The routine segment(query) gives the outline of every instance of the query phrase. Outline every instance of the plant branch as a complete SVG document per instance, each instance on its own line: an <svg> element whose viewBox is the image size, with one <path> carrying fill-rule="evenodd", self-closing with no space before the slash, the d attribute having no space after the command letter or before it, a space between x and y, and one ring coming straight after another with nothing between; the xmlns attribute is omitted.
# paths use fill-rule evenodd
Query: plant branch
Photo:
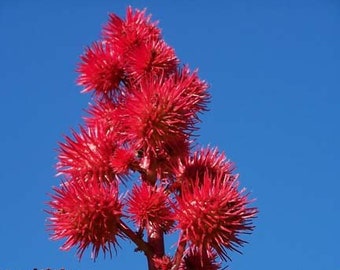
<svg viewBox="0 0 340 270"><path fill-rule="evenodd" d="M120 225L119 225L122 232L136 244L139 250L143 251L147 257L153 257L154 253L152 250L151 246L141 238L141 236L132 230L121 220Z"/></svg>
<svg viewBox="0 0 340 270"><path fill-rule="evenodd" d="M179 241L179 242L174 258L174 264L171 270L177 270L179 267L182 260L182 259L186 244L186 240L183 239L183 234L181 234Z"/></svg>

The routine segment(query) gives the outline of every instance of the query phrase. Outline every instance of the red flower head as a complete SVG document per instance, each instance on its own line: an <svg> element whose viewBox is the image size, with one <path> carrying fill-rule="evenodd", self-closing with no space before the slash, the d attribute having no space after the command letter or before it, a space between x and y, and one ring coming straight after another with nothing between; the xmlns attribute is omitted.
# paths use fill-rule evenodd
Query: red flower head
<svg viewBox="0 0 340 270"><path fill-rule="evenodd" d="M52 195L52 199L49 203L52 210L46 211L51 215L50 220L49 228L53 233L51 239L56 240L66 238L66 242L61 247L62 250L68 250L74 246L77 246L77 255L81 258L86 248L92 245L92 257L96 259L101 249L105 255L108 251L112 256L111 248L116 249L117 244L117 236L121 235L119 228L120 220L122 216L122 205L119 199L116 185L105 185L95 182L88 183L72 181L64 183L58 188L54 188L56 194Z"/></svg>
<svg viewBox="0 0 340 270"><path fill-rule="evenodd" d="M96 94L103 95L112 93L115 91L119 91L119 85L123 78L124 72L120 58L120 57L111 47L102 43L98 42L92 45L92 47L88 48L85 53L81 58L82 61L79 65L77 70L80 74L78 78L78 84L85 87L82 92L88 92L92 90L96 90Z"/></svg>
<svg viewBox="0 0 340 270"><path fill-rule="evenodd" d="M189 68L185 65L182 69L177 72L173 78L173 83L174 87L179 86L181 91L180 94L181 99L188 105L188 109L191 113L191 117L198 121L198 114L206 110L207 110L207 105L210 99L210 95L207 90L209 86L206 82L201 80L198 76L198 69L191 73Z"/></svg>
<svg viewBox="0 0 340 270"><path fill-rule="evenodd" d="M108 24L104 28L103 33L103 37L105 41L112 46L122 55L123 55L130 50L139 46L147 41L156 40L161 39L161 35L160 30L157 26L157 23L150 23L151 16L145 16L145 10L141 11L137 9L135 11L130 7L129 7L126 14L126 18L127 19L123 20L114 14L110 14L109 20Z"/></svg>
<svg viewBox="0 0 340 270"><path fill-rule="evenodd" d="M225 261L228 257L226 249L237 250L237 246L241 246L246 242L239 238L239 234L251 231L253 227L250 220L254 218L257 212L256 208L249 208L247 195L244 194L244 190L238 191L238 183L235 178L231 178L225 174L220 174L212 178L208 172L204 174L203 183L200 178L196 180L195 189L190 185L183 184L181 195L178 196L178 207L175 214L178 221L178 228L182 230L184 239L189 242L190 248L196 248L201 257L206 250L215 250Z"/></svg>
<svg viewBox="0 0 340 270"><path fill-rule="evenodd" d="M175 72L178 64L178 60L173 49L169 46L162 40L156 40L158 41L151 40L153 41L146 42L137 47L127 54L127 58L126 62L127 66L127 74L131 77L132 81L137 82L146 76L153 77L161 77L162 75L167 76Z"/></svg>
<svg viewBox="0 0 340 270"><path fill-rule="evenodd" d="M183 260L179 268L179 270L216 270L221 269L221 263L216 261L217 260L217 256L216 252L212 251L207 252L202 255L201 256L197 250L198 249L190 249L183 259Z"/></svg>
<svg viewBox="0 0 340 270"><path fill-rule="evenodd" d="M225 154L219 152L217 148L202 148L195 152L194 152L192 156L188 156L183 160L181 160L179 164L175 170L177 177L179 181L194 181L198 178L202 182L207 171L212 178L213 178L220 174L225 174L233 178L232 173L234 169L234 164L226 158Z"/></svg>
<svg viewBox="0 0 340 270"><path fill-rule="evenodd" d="M127 135L131 141L135 143L137 148L150 151L155 154L159 151L164 150L164 145L171 141L182 140L182 138L191 134L196 128L197 113L206 102L207 95L202 94L206 91L205 84L196 82L196 75L193 74L179 80L176 75L169 78L151 78L142 82L134 87L126 91L130 93L127 97L124 107L125 123Z"/></svg>
<svg viewBox="0 0 340 270"><path fill-rule="evenodd" d="M110 100L107 99L103 100L95 100L95 103L90 105L90 107L87 111L89 116L84 117L85 122L87 127L91 129L101 129L103 133L107 135L108 137L112 135L115 137L115 140L118 140L120 121L120 117L119 113L118 104Z"/></svg>
<svg viewBox="0 0 340 270"><path fill-rule="evenodd" d="M137 162L136 160L134 151L133 151L129 149L117 148L119 149L116 149L110 161L111 161L111 165L115 173L123 175L128 174L129 170L130 169L134 171L136 167L135 163Z"/></svg>
<svg viewBox="0 0 340 270"><path fill-rule="evenodd" d="M102 182L110 182L116 179L110 164L110 159L115 149L114 140L101 131L103 130L99 128L81 128L79 134L73 132L74 139L66 137L66 143L60 143L60 147L57 166L58 174L63 174L69 179L84 181L92 180Z"/></svg>
<svg viewBox="0 0 340 270"><path fill-rule="evenodd" d="M149 225L163 229L165 232L169 231L173 224L173 215L168 198L164 190L165 189L150 186L143 182L141 186L134 186L128 200L127 204L128 208L127 210L135 224L139 227L142 228L148 227Z"/></svg>

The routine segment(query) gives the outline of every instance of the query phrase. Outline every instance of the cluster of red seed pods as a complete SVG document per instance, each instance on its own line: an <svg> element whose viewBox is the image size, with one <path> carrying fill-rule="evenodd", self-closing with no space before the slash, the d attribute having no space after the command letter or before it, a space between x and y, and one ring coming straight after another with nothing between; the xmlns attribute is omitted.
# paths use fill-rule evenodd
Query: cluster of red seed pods
<svg viewBox="0 0 340 270"><path fill-rule="evenodd" d="M94 43L84 51L78 69L78 84L84 87L83 92L92 92L93 98L82 127L60 143L57 166L58 175L62 176L62 183L51 196L48 227L54 240L67 239L61 249L66 250L76 246L79 258L89 246L92 250L92 258L97 258L99 252L112 254L112 249L116 251L119 239L129 239L147 256L149 269L222 269L218 259L229 260L228 250L236 250L245 243L239 235L253 230L252 221L258 210L249 206L248 194L238 187L237 175L233 173L234 166L218 148L203 147L198 149L194 134L199 122L199 114L206 110L210 97L207 84L198 77L197 71L191 71L188 66L181 66L173 48L164 41L159 28L144 11L133 10L130 6L124 19L112 13L102 32L102 39ZM178 247L174 254L164 254L164 235L179 231ZM121 190L127 182L134 182L130 191L126 193Z"/></svg>

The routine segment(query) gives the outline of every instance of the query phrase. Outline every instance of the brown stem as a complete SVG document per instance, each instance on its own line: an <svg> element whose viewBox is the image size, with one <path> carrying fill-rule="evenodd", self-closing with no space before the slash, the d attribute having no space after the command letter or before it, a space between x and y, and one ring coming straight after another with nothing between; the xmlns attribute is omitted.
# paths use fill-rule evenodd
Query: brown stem
<svg viewBox="0 0 340 270"><path fill-rule="evenodd" d="M159 226L155 226L151 224L150 223L148 227L147 225L148 243L151 247L153 251L153 255L152 257L148 256L148 269L151 270L156 270L155 266L154 265L153 258L159 258L163 257L165 252L164 249L164 235L163 231Z"/></svg>
<svg viewBox="0 0 340 270"><path fill-rule="evenodd" d="M150 245L141 238L140 235L139 235L132 230L121 220L120 225L119 225L122 232L136 244L139 250L143 251L148 258L151 257L153 257L154 254Z"/></svg>
<svg viewBox="0 0 340 270"><path fill-rule="evenodd" d="M181 263L186 244L186 240L183 240L183 233L180 237L179 242L174 258L174 264L171 270L177 270L179 267Z"/></svg>
<svg viewBox="0 0 340 270"><path fill-rule="evenodd" d="M151 248L153 253L151 257L147 255L148 265L148 269L151 270L156 270L155 264L153 260L155 258L161 258L163 257L165 252L164 249L164 234L162 229L158 226L156 226L150 222L149 221L146 227L147 235L147 242ZM142 174L142 178L150 187L154 187L156 183L157 179L157 175L156 170L158 165L156 159L152 158L151 158L150 162L149 167L144 176L144 178Z"/></svg>

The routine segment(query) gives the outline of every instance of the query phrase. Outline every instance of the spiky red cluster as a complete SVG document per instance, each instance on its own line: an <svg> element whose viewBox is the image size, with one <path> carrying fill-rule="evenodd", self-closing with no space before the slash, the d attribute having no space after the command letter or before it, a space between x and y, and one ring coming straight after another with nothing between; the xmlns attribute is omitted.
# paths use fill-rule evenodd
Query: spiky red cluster
<svg viewBox="0 0 340 270"><path fill-rule="evenodd" d="M117 236L121 234L119 228L120 219L122 216L122 205L118 197L117 186L112 184L106 185L95 182L72 181L63 183L59 188L54 188L55 194L52 196L52 200L49 204L53 210L48 212L53 216L50 219L49 228L53 233L52 239L57 240L66 238L66 243L60 248L63 250L68 250L73 246L78 246L78 253L79 259L87 247L92 245L92 257L96 258L101 248L104 253L109 252L111 256L111 246L116 250L117 242Z"/></svg>
<svg viewBox="0 0 340 270"><path fill-rule="evenodd" d="M144 228L150 226L157 227L161 228L164 232L168 232L172 226L174 222L174 218L168 196L165 192L164 188L160 188L148 185L144 182L139 186L134 186L128 200L127 204L128 208L128 212L131 214L131 218L140 228Z"/></svg>
<svg viewBox="0 0 340 270"><path fill-rule="evenodd" d="M81 128L79 133L73 132L74 139L66 137L66 143L60 143L59 157L59 161L57 164L57 169L59 173L65 175L67 179L78 181L88 181L111 182L115 177L114 171L110 164L110 159L116 148L113 138L104 133L102 129L89 127L85 128Z"/></svg>
<svg viewBox="0 0 340 270"><path fill-rule="evenodd" d="M177 178L177 183L185 182L186 183L192 183L196 181L199 183L203 182L204 175L207 173L213 178L220 174L225 175L229 177L233 177L234 164L226 158L225 154L219 152L217 148L203 148L194 152L192 156L188 156L184 159L180 161L178 165L175 169L175 173Z"/></svg>
<svg viewBox="0 0 340 270"><path fill-rule="evenodd" d="M239 233L252 231L253 227L249 221L256 213L256 208L247 208L248 200L247 195L244 194L244 190L238 191L238 183L234 177L222 174L212 175L206 172L202 179L198 178L191 183L192 180L184 181L181 188L181 194L177 197L178 205L176 212L176 216L178 220L178 227L183 231L183 239L190 243L188 250L193 248L197 249L199 254L203 256L207 250L213 250L224 259L228 259L227 249L236 250L238 246L242 246L245 242L239 238Z"/></svg>
<svg viewBox="0 0 340 270"><path fill-rule="evenodd" d="M193 151L199 115L206 110L210 96L207 83L199 79L197 70L192 72L187 66L181 66L173 48L163 40L160 30L143 11L128 8L125 20L112 13L102 33L102 39L94 43L84 51L77 69L79 73L78 84L83 87L83 92L94 92L93 100L84 119L84 124L78 132L74 131L60 145L57 166L58 175L63 175L63 183L55 191L48 210L52 239L67 238L62 248L67 250L74 246L78 246L78 254L80 258L87 247L92 246L93 258L97 257L100 250L105 253L116 247L118 236L130 238L147 257L150 269L221 269L216 257L228 259L227 249L235 250L244 243L239 234L253 230L251 222L257 211L248 206L249 200L244 191L238 189L237 175L233 175L234 165L216 148L207 147ZM181 233L175 256L164 253L164 233L170 233L177 230ZM127 196L119 196L120 185L132 180L137 175L139 179ZM131 222L136 226L137 233L128 226Z"/></svg>

